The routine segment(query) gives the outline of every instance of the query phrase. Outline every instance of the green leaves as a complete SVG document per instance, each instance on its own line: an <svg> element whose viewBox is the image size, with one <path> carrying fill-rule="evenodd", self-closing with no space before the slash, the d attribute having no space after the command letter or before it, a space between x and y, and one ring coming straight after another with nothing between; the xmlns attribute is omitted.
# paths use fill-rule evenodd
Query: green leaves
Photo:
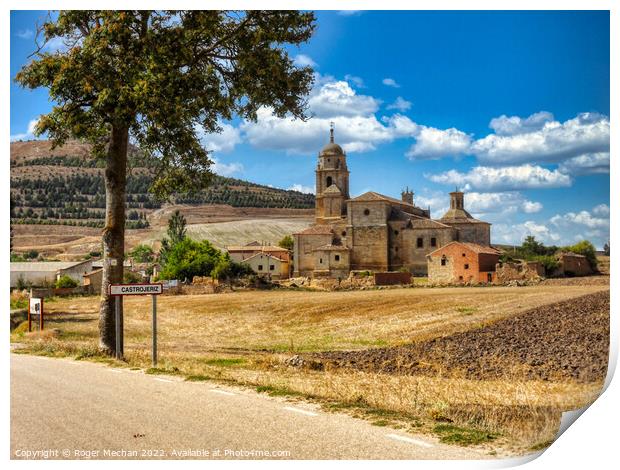
<svg viewBox="0 0 620 470"><path fill-rule="evenodd" d="M207 132L219 132L218 121L230 119L235 115L255 121L258 108L271 107L277 115L305 119L305 97L311 89L313 77L311 68L296 68L284 49L285 45L297 45L308 40L315 29L313 13L293 11L113 11L60 11L56 20L47 20L42 29L45 39L63 38L68 48L52 53L37 50L34 60L22 68L14 79L26 88L46 87L55 105L50 113L42 117L36 132L46 133L60 145L70 138L78 138L93 144L95 156L104 156L112 127L129 128L132 142L150 155L156 157L158 178L154 181L152 191L163 199L172 193L200 189L211 183L211 161L196 136L195 125L202 125Z"/></svg>

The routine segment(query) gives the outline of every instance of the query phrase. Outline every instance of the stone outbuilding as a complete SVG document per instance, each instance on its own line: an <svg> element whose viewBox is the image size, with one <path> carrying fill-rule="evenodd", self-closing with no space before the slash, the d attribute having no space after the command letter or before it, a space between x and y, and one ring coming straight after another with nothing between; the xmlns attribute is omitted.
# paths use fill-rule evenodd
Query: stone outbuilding
<svg viewBox="0 0 620 470"><path fill-rule="evenodd" d="M559 264L556 275L573 276L583 276L592 274L592 269L588 260L584 255L570 252L563 252L557 255Z"/></svg>
<svg viewBox="0 0 620 470"><path fill-rule="evenodd" d="M429 283L444 284L469 283L492 283L496 281L496 266L502 253L494 248L473 243L455 241L433 251L427 255Z"/></svg>

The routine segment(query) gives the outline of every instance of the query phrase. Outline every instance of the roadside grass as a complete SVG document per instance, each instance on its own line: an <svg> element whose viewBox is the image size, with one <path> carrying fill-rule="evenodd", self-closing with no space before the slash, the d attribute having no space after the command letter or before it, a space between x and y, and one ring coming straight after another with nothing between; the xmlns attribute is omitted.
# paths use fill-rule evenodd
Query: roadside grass
<svg viewBox="0 0 620 470"><path fill-rule="evenodd" d="M456 444L462 446L477 445L495 440L497 435L478 429L461 427L450 424L440 424L435 426L433 430L435 434L439 435L441 443Z"/></svg>
<svg viewBox="0 0 620 470"><path fill-rule="evenodd" d="M455 444L486 446L522 453L553 439L558 428L562 411L579 408L593 401L600 392L602 384L527 380L516 367L510 380L467 380L458 375L433 377L384 375L375 373L329 369L322 371L287 366L285 361L295 352L387 347L477 327L540 305L601 290L601 286L573 286L566 288L537 286L533 288L457 289L413 289L324 293L318 292L244 292L202 296L161 296L159 304L159 367L151 368L150 345L150 309L145 299L125 299L125 361L118 361L101 354L97 347L98 297L61 299L48 306L49 315L44 332L24 332L22 323L10 337L23 348L14 352L72 358L143 370L148 374L175 375L192 382L213 381L249 387L261 393L285 399L316 401L325 411L344 412L377 425L431 434Z"/></svg>

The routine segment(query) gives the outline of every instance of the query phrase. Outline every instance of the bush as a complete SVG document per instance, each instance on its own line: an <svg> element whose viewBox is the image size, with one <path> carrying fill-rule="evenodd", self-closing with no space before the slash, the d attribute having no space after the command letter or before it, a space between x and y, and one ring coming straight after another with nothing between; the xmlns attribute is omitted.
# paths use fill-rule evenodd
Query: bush
<svg viewBox="0 0 620 470"><path fill-rule="evenodd" d="M129 254L134 260L140 263L145 263L152 262L154 258L154 252L152 248L146 245L142 244L135 247Z"/></svg>
<svg viewBox="0 0 620 470"><path fill-rule="evenodd" d="M227 253L218 263L211 272L211 277L219 280L237 278L244 276L253 274L253 271L249 265L232 261Z"/></svg>
<svg viewBox="0 0 620 470"><path fill-rule="evenodd" d="M294 242L293 238L289 235L287 235L281 239L278 243L278 247L284 248L290 251L292 251L294 247Z"/></svg>
<svg viewBox="0 0 620 470"><path fill-rule="evenodd" d="M74 279L67 275L63 275L56 281L55 286L57 288L73 288L78 286L78 283Z"/></svg>
<svg viewBox="0 0 620 470"><path fill-rule="evenodd" d="M165 257L165 261L159 279L177 279L182 280L186 279L191 280L195 276L209 276L217 265L225 258L223 254L206 240L199 242L193 240L189 238L185 238L169 248Z"/></svg>

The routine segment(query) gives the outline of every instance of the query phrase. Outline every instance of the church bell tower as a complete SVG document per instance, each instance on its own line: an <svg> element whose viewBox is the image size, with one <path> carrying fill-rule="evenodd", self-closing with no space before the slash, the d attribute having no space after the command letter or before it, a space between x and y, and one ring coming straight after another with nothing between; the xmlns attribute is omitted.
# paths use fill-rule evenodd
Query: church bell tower
<svg viewBox="0 0 620 470"><path fill-rule="evenodd" d="M346 161L346 155L342 148L334 142L334 126L331 122L330 133L330 141L319 153L316 171L316 223L327 223L345 217L347 212L346 202L349 198L349 173Z"/></svg>

